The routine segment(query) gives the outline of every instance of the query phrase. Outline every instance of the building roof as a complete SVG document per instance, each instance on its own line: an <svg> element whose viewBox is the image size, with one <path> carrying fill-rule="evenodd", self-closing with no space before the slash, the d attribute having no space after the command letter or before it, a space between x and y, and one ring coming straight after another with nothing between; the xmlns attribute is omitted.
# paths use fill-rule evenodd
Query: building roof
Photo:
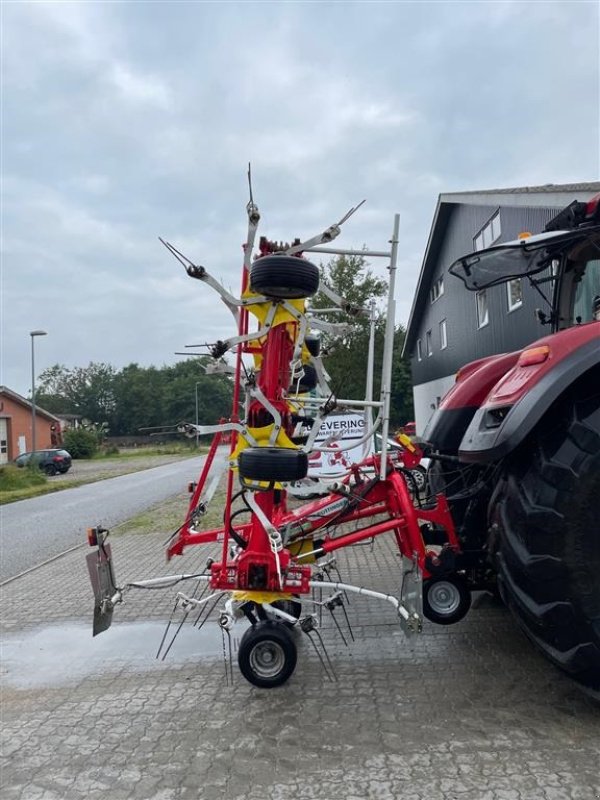
<svg viewBox="0 0 600 800"><path fill-rule="evenodd" d="M600 192L600 181L563 184L547 184L540 186L531 186L443 193L439 195L408 322L403 350L403 356L411 352L417 333L422 310L428 294L433 271L436 267L439 251L444 238L453 207L457 205L472 205L518 207L542 207L562 209L575 199L585 201Z"/></svg>
<svg viewBox="0 0 600 800"><path fill-rule="evenodd" d="M15 402L31 410L32 408L32 404L29 400L4 386L0 385L0 397L5 396L11 399ZM36 404L35 410L37 415L38 414L45 417L54 422L59 422L58 417L43 409Z"/></svg>

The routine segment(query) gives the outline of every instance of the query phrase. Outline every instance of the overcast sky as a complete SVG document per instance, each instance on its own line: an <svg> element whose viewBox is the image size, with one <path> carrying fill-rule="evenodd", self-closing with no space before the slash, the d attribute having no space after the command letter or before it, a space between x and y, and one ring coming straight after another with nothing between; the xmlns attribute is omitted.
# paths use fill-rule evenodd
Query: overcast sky
<svg viewBox="0 0 600 800"><path fill-rule="evenodd" d="M238 286L247 197L246 167L252 161L255 199L262 213L260 232L276 239L308 238L337 220L364 197L368 203L346 224L339 246L386 249L395 211L401 214L398 321L406 323L439 192L596 180L599 176L599 2L289 2L111 2L2 2L3 90L3 192L2 383L25 395L30 390L30 330L45 329L49 335L36 340L36 373L57 362L72 367L103 360L116 366L172 363L186 344L233 335L231 317L209 288L189 278L156 239L162 235L235 290Z"/></svg>

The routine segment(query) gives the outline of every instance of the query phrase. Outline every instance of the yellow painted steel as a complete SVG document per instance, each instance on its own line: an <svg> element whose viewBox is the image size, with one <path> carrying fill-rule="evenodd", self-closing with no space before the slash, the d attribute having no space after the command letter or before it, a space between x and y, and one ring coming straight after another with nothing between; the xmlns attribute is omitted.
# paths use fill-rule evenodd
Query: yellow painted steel
<svg viewBox="0 0 600 800"><path fill-rule="evenodd" d="M232 594L232 600L239 602L254 602L258 604L269 603L269 604L280 600L288 600L292 599L293 595L289 593L268 592L260 591L234 591Z"/></svg>

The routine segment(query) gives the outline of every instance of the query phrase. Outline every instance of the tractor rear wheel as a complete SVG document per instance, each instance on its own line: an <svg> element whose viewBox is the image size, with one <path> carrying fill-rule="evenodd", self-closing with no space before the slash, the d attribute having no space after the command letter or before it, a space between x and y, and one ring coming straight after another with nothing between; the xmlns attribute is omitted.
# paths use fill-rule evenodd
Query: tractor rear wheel
<svg viewBox="0 0 600 800"><path fill-rule="evenodd" d="M600 497L600 375L597 369L590 372L551 408L533 434L510 459L490 503L490 549L494 552L500 595L529 636L546 657L580 683L595 689L600 688L600 534L598 501Z"/></svg>

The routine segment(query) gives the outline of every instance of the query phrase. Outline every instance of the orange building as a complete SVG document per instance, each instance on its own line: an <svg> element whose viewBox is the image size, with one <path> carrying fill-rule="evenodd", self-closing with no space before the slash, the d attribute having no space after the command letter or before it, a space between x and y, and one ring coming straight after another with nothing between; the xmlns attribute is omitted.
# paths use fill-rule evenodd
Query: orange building
<svg viewBox="0 0 600 800"><path fill-rule="evenodd" d="M30 401L4 386L0 386L0 464L5 463L12 460L22 453L32 450L32 405ZM36 404L36 449L46 449L60 446L62 441L60 420L55 416L40 408Z"/></svg>

